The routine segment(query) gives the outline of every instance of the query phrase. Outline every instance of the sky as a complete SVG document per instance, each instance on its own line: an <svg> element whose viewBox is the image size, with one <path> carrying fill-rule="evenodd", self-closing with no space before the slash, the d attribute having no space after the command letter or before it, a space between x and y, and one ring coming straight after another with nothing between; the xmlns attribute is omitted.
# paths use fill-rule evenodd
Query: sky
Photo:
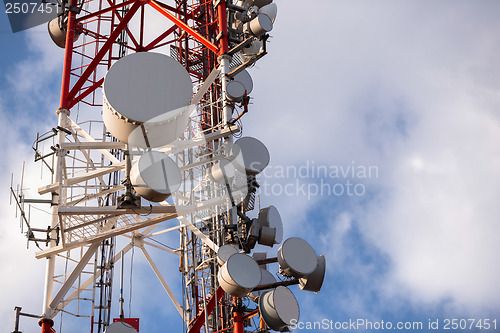
<svg viewBox="0 0 500 333"><path fill-rule="evenodd" d="M340 323L361 319L373 322L423 322L423 328L411 332L432 332L427 323L438 321L442 331L447 319L497 320L497 328L482 331L500 333L500 272L499 261L500 207L497 202L500 195L500 38L500 2L492 0L420 0L313 0L308 1L278 0L278 15L269 45L269 54L249 70L254 82L250 111L243 119L244 135L254 136L266 144L271 154L271 166L259 177L261 185L260 206L276 205L284 222L285 238L299 236L311 243L318 254L325 254L328 272L322 290L318 295L291 288L299 301L302 323L326 320ZM15 304L32 313L40 313L43 292L44 263L35 259L33 245L28 251L8 196L11 173L18 183L23 160L27 163L26 188L35 189L40 182L40 165L33 165L31 145L37 132L44 132L55 125L63 54L50 40L43 26L14 34L10 32L6 15L2 11L0 18L1 63L0 68L0 140L5 153L2 159L0 244L3 272L0 287L0 319L13 327ZM134 255L132 314L141 318L141 332L158 333L168 327L181 328L179 317L137 249ZM77 321L64 314L63 329L85 333ZM34 321L23 317L21 329L26 333L39 332ZM175 259L165 258L160 267L165 272L176 267ZM360 327L343 332L372 332L377 330ZM180 281L176 273L167 278L173 286ZM455 331L480 332L479 328ZM317 329L313 332L329 332L333 329ZM296 332L312 332L304 328Z"/></svg>

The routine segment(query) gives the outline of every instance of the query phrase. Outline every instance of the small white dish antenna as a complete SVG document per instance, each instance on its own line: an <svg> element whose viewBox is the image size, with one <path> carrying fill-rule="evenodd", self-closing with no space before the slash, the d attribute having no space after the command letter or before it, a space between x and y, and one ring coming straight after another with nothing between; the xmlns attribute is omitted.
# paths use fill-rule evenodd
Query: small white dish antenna
<svg viewBox="0 0 500 333"><path fill-rule="evenodd" d="M270 155L268 150L262 142L252 137L242 137L235 142L231 151L232 161L237 169L239 171L248 175L256 175L263 171L268 165L270 161Z"/></svg>
<svg viewBox="0 0 500 333"><path fill-rule="evenodd" d="M226 95L228 100L232 102L237 102L242 100L242 99L245 95L246 90L244 85L240 82L236 81L232 80L234 81L229 81L226 86Z"/></svg>
<svg viewBox="0 0 500 333"><path fill-rule="evenodd" d="M176 163L164 153L153 151L147 151L140 158L134 161L130 173L130 177L132 185L137 193L142 197L153 202L160 202L166 200L169 196L180 188L181 184L181 173Z"/></svg>
<svg viewBox="0 0 500 333"><path fill-rule="evenodd" d="M253 90L253 81L248 71L246 70L242 70L242 71L234 76L232 80L242 83L246 90L247 95L249 95ZM232 67L231 71L234 69Z"/></svg>
<svg viewBox="0 0 500 333"><path fill-rule="evenodd" d="M259 266L253 258L243 253L237 253L230 256L218 272L218 282L225 292L232 296L239 297L243 297L254 288L258 285L261 279L261 272Z"/></svg>
<svg viewBox="0 0 500 333"><path fill-rule="evenodd" d="M235 176L236 171L234 165L227 159L222 159L212 166L208 171L208 179L215 182L219 184L226 185L226 180L228 181L232 180Z"/></svg>
<svg viewBox="0 0 500 333"><path fill-rule="evenodd" d="M231 256L234 254L238 253L238 249L232 245L226 244L227 245L220 246L217 252L217 258L219 265L223 265L229 258Z"/></svg>
<svg viewBox="0 0 500 333"><path fill-rule="evenodd" d="M324 255L320 255L318 258L318 264L315 270L310 274L303 278L300 278L299 283L299 288L302 290L310 291L315 293L319 292L322 286L324 279L326 271L326 261Z"/></svg>
<svg viewBox="0 0 500 333"><path fill-rule="evenodd" d="M278 250L277 256L280 267L280 273L286 276L292 276L298 278L304 277L312 273L316 268L318 264L318 257L311 245L303 239L295 237L293 237L286 240Z"/></svg>
<svg viewBox="0 0 500 333"><path fill-rule="evenodd" d="M258 215L258 219L260 222L262 227L274 228L276 230L273 244L278 244L282 242L283 238L283 225L281 217L278 210L275 206L270 206L260 210ZM262 245L267 245L266 243ZM263 244L260 241L258 242ZM268 245L271 246L273 245Z"/></svg>
<svg viewBox="0 0 500 333"><path fill-rule="evenodd" d="M256 37L259 37L272 30L273 28L273 23L270 17L265 14L261 13L256 17L249 22L245 24L244 28L244 32L250 34L251 34Z"/></svg>
<svg viewBox="0 0 500 333"><path fill-rule="evenodd" d="M298 322L300 314L300 311L298 303L294 295L287 287L279 286L275 290L262 294L259 299L259 311L263 320L270 329L277 331L282 331L294 322Z"/></svg>
<svg viewBox="0 0 500 333"><path fill-rule="evenodd" d="M277 15L277 6L275 3L271 3L267 5L266 5L261 8L260 8L259 12L264 14L268 16L271 20L274 25Z"/></svg>

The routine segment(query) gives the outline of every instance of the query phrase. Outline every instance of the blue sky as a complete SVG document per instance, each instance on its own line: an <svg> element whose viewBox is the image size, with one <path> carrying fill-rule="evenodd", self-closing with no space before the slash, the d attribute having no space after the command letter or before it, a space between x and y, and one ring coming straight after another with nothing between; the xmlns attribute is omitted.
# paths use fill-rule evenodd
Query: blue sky
<svg viewBox="0 0 500 333"><path fill-rule="evenodd" d="M500 194L500 34L500 2L492 0L476 1L316 0L312 1L276 0L279 13L269 46L269 54L250 70L255 85L250 113L244 117L244 134L257 137L267 145L271 153L271 168L301 166L307 163L329 167L376 166L378 177L348 179L366 188L364 196L283 194L263 193L260 198L262 207L273 204L281 211L286 237L301 236L327 257L327 275L323 290L317 295L292 288L301 305L301 321L331 320L340 322L365 318L374 321L422 321L451 318L464 319L495 319L500 327L499 272ZM2 277L0 312L3 322L13 323L13 306L21 305L29 312L38 313L41 307L44 265L33 258L34 249L26 250L6 194L12 172L18 177L23 160L32 161L31 144L37 131L45 131L55 125L54 112L57 106L62 52L50 42L43 26L17 35L9 32L6 15L0 15L0 39L2 43L0 74L0 137L5 151L2 163L2 214L0 250L13 254L2 259L6 271L21 273L19 277L11 274ZM132 314L141 318L141 331L154 333L181 326L181 320L137 249L134 258ZM262 182L297 189L296 179L270 174ZM345 184L348 178L323 178L299 178L300 184ZM175 259L165 257L160 269L165 272L177 271ZM39 331L32 320L22 319L22 330L27 333ZM37 188L39 167L30 167L31 189ZM82 322L64 315L63 326L67 329ZM179 277L177 273L167 276L173 286L178 285ZM166 236L158 239L174 246L176 241Z"/></svg>

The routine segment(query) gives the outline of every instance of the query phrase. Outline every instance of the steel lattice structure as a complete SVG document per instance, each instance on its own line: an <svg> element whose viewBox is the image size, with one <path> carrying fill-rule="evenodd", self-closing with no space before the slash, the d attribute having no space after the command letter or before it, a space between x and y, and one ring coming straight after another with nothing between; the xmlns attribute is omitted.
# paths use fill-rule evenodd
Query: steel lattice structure
<svg viewBox="0 0 500 333"><path fill-rule="evenodd" d="M254 176L236 175L233 186L206 181L211 168L228 155L234 135L240 132L239 120L248 110L248 95L236 102L227 97L227 86L233 78L266 54L267 34L243 29L237 20L247 22L255 18L256 7L241 7L250 1L175 0L171 2L155 0L71 0L61 5L60 26L65 35L65 53L58 124L51 134L37 138L36 159L42 160L52 173L52 183L39 188L38 194L51 194L52 217L48 232L49 246L35 255L39 259L46 258L47 262L43 315L40 323L43 333L54 332L52 319L61 311L90 319L89 331L101 333L110 325L111 290L114 264L134 247L140 249L169 296L183 321L185 332L223 332L266 331L266 326L257 309L244 308L241 298L227 295L218 282L217 252L220 246L230 243L249 253L252 247L246 244L250 234L251 221L245 215L254 208L257 184ZM158 151L173 156L181 171L183 184L174 196L175 205L164 202L152 205L144 201L138 204L128 181L131 158L141 150L118 141L106 130L101 117L104 78L111 66L124 56L138 52L160 52L176 59L188 72L194 85L193 110L186 131L176 142L160 147ZM148 251L151 246L179 258L179 271L183 279L183 299L177 300ZM151 238L167 232L179 233L179 247L174 249L151 242ZM38 142L51 141L54 154L39 151ZM299 284L297 279L286 278L276 285ZM128 240L123 248L117 247L116 237Z"/></svg>

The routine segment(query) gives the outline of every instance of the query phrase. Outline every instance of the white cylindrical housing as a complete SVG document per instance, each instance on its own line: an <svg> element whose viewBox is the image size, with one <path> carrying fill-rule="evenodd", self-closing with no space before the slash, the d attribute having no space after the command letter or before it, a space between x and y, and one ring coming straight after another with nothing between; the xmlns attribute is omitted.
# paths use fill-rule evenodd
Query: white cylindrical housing
<svg viewBox="0 0 500 333"><path fill-rule="evenodd" d="M301 238L293 237L286 240L279 249L277 255L281 273L286 276L291 276L299 278L309 275L316 269L318 262L318 257L311 245Z"/></svg>
<svg viewBox="0 0 500 333"><path fill-rule="evenodd" d="M261 272L259 266L253 258L243 253L237 253L230 256L218 272L218 280L220 285L224 290L227 293L232 296L239 297L243 297L254 288L258 285L261 279Z"/></svg>
<svg viewBox="0 0 500 333"><path fill-rule="evenodd" d="M324 256L321 254L318 258L318 264L315 270L310 274L303 278L300 278L299 285L300 289L317 293L319 292L322 286L324 279L326 271L326 261Z"/></svg>
<svg viewBox="0 0 500 333"><path fill-rule="evenodd" d="M268 227L273 228L277 231L275 233L274 244L278 244L282 242L283 238L283 226L281 217L279 212L276 207L271 205L271 206L264 208L259 211L258 218L260 222L263 227ZM271 246L273 245L268 245Z"/></svg>
<svg viewBox="0 0 500 333"><path fill-rule="evenodd" d="M229 81L226 86L226 96L228 100L232 102L236 102L241 101L245 94L246 90L244 85L240 82L233 80L234 81Z"/></svg>
<svg viewBox="0 0 500 333"><path fill-rule="evenodd" d="M181 182L181 173L176 163L164 153L154 151L150 151L145 153L138 159L134 161L130 173L130 180L136 192L142 197L153 202L160 202L166 200L169 196L180 188Z"/></svg>
<svg viewBox="0 0 500 333"><path fill-rule="evenodd" d="M119 140L132 146L142 148L163 146L176 140L186 129L189 119L189 106L193 93L191 80L189 74L179 62L163 54L146 52L141 52L129 55L118 60L110 69L106 75L103 85L103 120L109 132Z"/></svg>
<svg viewBox="0 0 500 333"><path fill-rule="evenodd" d="M218 163L214 164L208 171L208 178L213 181L220 184L225 184L226 180L232 180L235 176L235 168L233 164L227 159L221 159Z"/></svg>
<svg viewBox="0 0 500 333"><path fill-rule="evenodd" d="M257 17L256 17L246 24L244 29L246 33L247 33L254 35L252 36L259 37L272 30L273 28L273 24L271 18L265 14L260 13Z"/></svg>
<svg viewBox="0 0 500 333"><path fill-rule="evenodd" d="M279 286L274 290L261 295L259 301L259 311L266 324L274 331L282 331L294 322L297 323L299 319L300 313L298 302L292 292L287 287Z"/></svg>

